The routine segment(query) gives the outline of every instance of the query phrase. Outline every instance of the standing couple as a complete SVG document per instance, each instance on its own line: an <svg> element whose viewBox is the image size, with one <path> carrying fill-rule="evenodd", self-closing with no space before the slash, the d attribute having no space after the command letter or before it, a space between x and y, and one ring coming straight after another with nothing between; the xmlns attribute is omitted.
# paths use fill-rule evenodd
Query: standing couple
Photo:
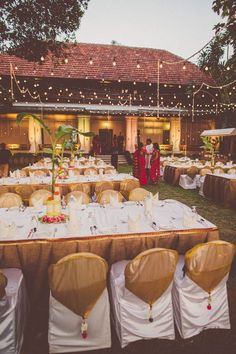
<svg viewBox="0 0 236 354"><path fill-rule="evenodd" d="M134 177L139 178L140 184L144 186L150 183L156 184L160 178L160 154L158 142L153 144L152 143L151 139L146 139L146 146L143 145L143 143L139 143L139 146L137 146L133 156L133 173Z"/></svg>

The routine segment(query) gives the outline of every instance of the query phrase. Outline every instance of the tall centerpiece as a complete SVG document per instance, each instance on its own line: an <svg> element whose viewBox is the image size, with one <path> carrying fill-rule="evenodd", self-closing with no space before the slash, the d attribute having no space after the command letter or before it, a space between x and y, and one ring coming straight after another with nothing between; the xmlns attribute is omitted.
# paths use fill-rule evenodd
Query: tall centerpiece
<svg viewBox="0 0 236 354"><path fill-rule="evenodd" d="M213 137L203 136L205 137L201 137L202 141L204 145L202 146L201 146L205 151L209 152L211 159L211 166L213 167L215 164L215 153L219 143L219 138L217 137Z"/></svg>
<svg viewBox="0 0 236 354"><path fill-rule="evenodd" d="M91 132L82 132L72 126L68 125L62 125L57 128L54 132L47 126L43 120L36 115L28 113L21 113L17 115L16 121L19 126L24 119L32 119L39 123L39 124L48 135L50 140L50 148L43 149L43 153L44 152L51 155L52 162L51 179L51 186L52 196L47 202L47 213L46 217L50 220L55 220L55 222L59 222L61 216L63 220L63 216L61 214L61 200L59 191L56 188L57 179L61 176L61 168L63 164L64 152L65 148L70 147L72 143L78 135L82 135L86 137L91 137L95 134ZM60 143L61 148L59 149L57 148ZM47 219L45 217L45 222Z"/></svg>

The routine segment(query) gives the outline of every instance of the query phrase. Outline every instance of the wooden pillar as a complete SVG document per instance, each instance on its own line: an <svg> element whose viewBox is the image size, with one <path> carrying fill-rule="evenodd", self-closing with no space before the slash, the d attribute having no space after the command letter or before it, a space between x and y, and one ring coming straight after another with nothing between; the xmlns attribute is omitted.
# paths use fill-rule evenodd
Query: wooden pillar
<svg viewBox="0 0 236 354"><path fill-rule="evenodd" d="M90 130L90 116L78 116L78 130L82 132L89 132ZM81 145L81 150L85 150L83 151L88 152L90 151L91 142L91 138L85 137L81 135L79 137Z"/></svg>
<svg viewBox="0 0 236 354"><path fill-rule="evenodd" d="M181 126L181 122L180 118L171 118L170 123L170 144L173 145L173 152L179 152L180 150L180 144Z"/></svg>
<svg viewBox="0 0 236 354"><path fill-rule="evenodd" d="M125 117L126 123L126 136L125 143L126 141L125 147L129 152L133 153L135 149L135 144L137 144L137 137L138 121L138 117L134 116L127 116Z"/></svg>

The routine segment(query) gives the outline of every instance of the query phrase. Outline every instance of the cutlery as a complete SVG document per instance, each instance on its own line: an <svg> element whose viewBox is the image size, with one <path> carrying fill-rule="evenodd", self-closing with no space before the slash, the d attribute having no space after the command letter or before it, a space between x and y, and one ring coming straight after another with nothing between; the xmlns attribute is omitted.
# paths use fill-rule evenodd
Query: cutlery
<svg viewBox="0 0 236 354"><path fill-rule="evenodd" d="M157 231L159 230L159 228L156 223L156 222L153 221L151 225L152 228Z"/></svg>
<svg viewBox="0 0 236 354"><path fill-rule="evenodd" d="M53 237L57 236L56 235L57 229L56 227L54 228Z"/></svg>
<svg viewBox="0 0 236 354"><path fill-rule="evenodd" d="M27 234L27 239L32 238L33 234L37 231L37 228L35 227L33 228L31 228L28 235Z"/></svg>
<svg viewBox="0 0 236 354"><path fill-rule="evenodd" d="M97 234L98 232L98 230L96 225L94 225L93 228L94 230L94 234Z"/></svg>

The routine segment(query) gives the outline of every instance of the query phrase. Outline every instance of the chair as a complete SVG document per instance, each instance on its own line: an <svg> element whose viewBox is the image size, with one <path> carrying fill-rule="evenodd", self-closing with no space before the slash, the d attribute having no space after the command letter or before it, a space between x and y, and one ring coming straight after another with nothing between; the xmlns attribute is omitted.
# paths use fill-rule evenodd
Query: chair
<svg viewBox="0 0 236 354"><path fill-rule="evenodd" d="M79 176L80 175L80 171L82 171L78 168L74 168L72 171L74 175L75 176Z"/></svg>
<svg viewBox="0 0 236 354"><path fill-rule="evenodd" d="M49 271L49 285L50 289L49 310L49 329L48 333L49 351L55 353L74 352L106 348L111 346L110 317L110 308L106 283L108 265L104 259L91 253L78 253L64 257L55 264L50 266Z"/></svg>
<svg viewBox="0 0 236 354"><path fill-rule="evenodd" d="M8 192L8 187L4 186L0 186L0 195L1 195Z"/></svg>
<svg viewBox="0 0 236 354"><path fill-rule="evenodd" d="M74 183L76 184L71 184L70 183L69 188L71 192L77 191L81 191L87 194L88 195L90 195L91 191L91 187L90 183Z"/></svg>
<svg viewBox="0 0 236 354"><path fill-rule="evenodd" d="M143 188L136 188L132 190L129 194L129 201L144 201L145 198L148 197L149 193L150 192Z"/></svg>
<svg viewBox="0 0 236 354"><path fill-rule="evenodd" d="M124 198L123 197L121 193L117 191L113 190L107 190L100 192L97 198L98 203L103 204L109 204L110 202L110 197L114 198L112 199L119 201L117 202L122 202Z"/></svg>
<svg viewBox="0 0 236 354"><path fill-rule="evenodd" d="M106 167L104 171L104 174L110 174L114 175L118 173L117 172L115 168L110 167Z"/></svg>
<svg viewBox="0 0 236 354"><path fill-rule="evenodd" d="M177 251L159 248L155 248L142 252L131 261L121 261L112 265L110 275L111 292L112 294L111 300L112 304L116 331L122 348L135 341L143 339L161 338L170 339L175 338L171 293L173 278L178 258Z"/></svg>
<svg viewBox="0 0 236 354"><path fill-rule="evenodd" d="M202 177L209 173L210 173L211 175L212 171L210 168L206 167L199 170L201 171L199 172L201 177Z"/></svg>
<svg viewBox="0 0 236 354"><path fill-rule="evenodd" d="M98 194L105 190L113 190L114 188L113 183L110 181L100 181L95 184L95 193Z"/></svg>
<svg viewBox="0 0 236 354"><path fill-rule="evenodd" d="M35 191L34 191L31 195L29 199L29 206L36 206L40 201L42 205L46 205L48 198L52 196L52 193L49 191L44 189L40 189Z"/></svg>
<svg viewBox="0 0 236 354"><path fill-rule="evenodd" d="M77 200L81 200L81 204L89 204L90 200L90 197L85 193L81 191L74 191L69 193L65 196L65 200L67 204L68 204L71 198L72 197L73 197Z"/></svg>
<svg viewBox="0 0 236 354"><path fill-rule="evenodd" d="M15 192L20 196L25 203L28 203L29 201L29 199L32 193L36 190L35 186L31 185L17 185L15 188Z"/></svg>
<svg viewBox="0 0 236 354"><path fill-rule="evenodd" d="M236 168L230 168L227 173L230 174L236 174Z"/></svg>
<svg viewBox="0 0 236 354"><path fill-rule="evenodd" d="M1 269L0 274L0 354L20 354L21 349L23 341L24 330L26 322L27 314L27 297L24 279L22 273L20 269L12 268L7 269Z"/></svg>
<svg viewBox="0 0 236 354"><path fill-rule="evenodd" d="M141 187L140 186L140 182L138 180L134 179L129 179L120 182L120 191L125 198L126 199L130 198L129 197L129 194L133 189Z"/></svg>
<svg viewBox="0 0 236 354"><path fill-rule="evenodd" d="M8 192L6 193L2 193L4 194L0 195L0 208L5 208L18 207L22 204L22 200L20 196L17 194Z"/></svg>
<svg viewBox="0 0 236 354"><path fill-rule="evenodd" d="M48 171L46 170L40 169L42 170L38 169L40 170L35 170L33 173L34 177L46 177L48 173Z"/></svg>
<svg viewBox="0 0 236 354"><path fill-rule="evenodd" d="M198 168L194 166L191 166L191 167L187 169L186 174L180 175L179 185L184 189L196 189L198 180L200 177L198 174Z"/></svg>
<svg viewBox="0 0 236 354"><path fill-rule="evenodd" d="M235 246L225 241L214 241L198 245L194 247L186 253L185 257L180 257L174 279L174 283L172 291L175 321L180 334L184 338L188 338L198 334L202 331L209 328L222 328L229 329L230 325L228 304L226 283L235 252ZM184 273L182 270L184 265Z"/></svg>
<svg viewBox="0 0 236 354"><path fill-rule="evenodd" d="M213 169L213 173L216 174L224 174L225 172L223 168L221 167L217 167Z"/></svg>
<svg viewBox="0 0 236 354"><path fill-rule="evenodd" d="M97 175L98 173L96 168L90 167L92 168L86 168L84 171L84 175Z"/></svg>

